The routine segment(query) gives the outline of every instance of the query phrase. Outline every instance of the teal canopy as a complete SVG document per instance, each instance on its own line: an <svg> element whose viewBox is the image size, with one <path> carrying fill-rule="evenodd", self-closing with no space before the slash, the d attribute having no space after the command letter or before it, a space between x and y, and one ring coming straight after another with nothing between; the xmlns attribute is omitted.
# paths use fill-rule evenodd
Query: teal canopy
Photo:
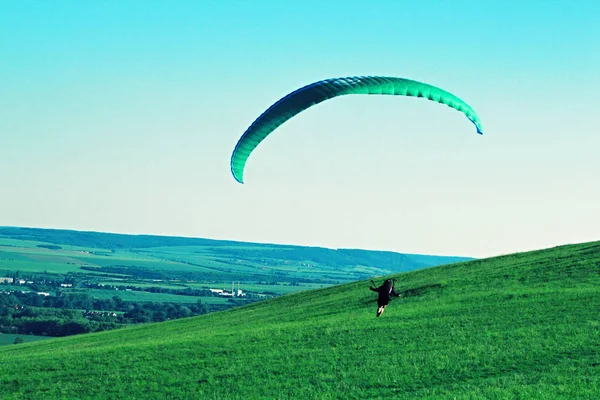
<svg viewBox="0 0 600 400"><path fill-rule="evenodd" d="M472 107L456 96L432 85L398 77L368 76L358 76L356 77L334 78L319 81L301 88L285 96L270 107L257 118L243 134L236 145L231 157L231 170L234 177L238 182L243 183L244 168L251 153L268 135L285 122L306 109L329 99L340 96L353 94L376 95L394 95L420 97L446 105L465 114L468 119L474 123L478 134L483 134L481 122Z"/></svg>

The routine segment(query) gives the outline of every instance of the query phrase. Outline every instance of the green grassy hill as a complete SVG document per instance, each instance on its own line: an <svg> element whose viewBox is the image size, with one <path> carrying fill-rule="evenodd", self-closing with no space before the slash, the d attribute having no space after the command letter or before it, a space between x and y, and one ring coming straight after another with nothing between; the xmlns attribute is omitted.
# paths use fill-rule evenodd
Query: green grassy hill
<svg viewBox="0 0 600 400"><path fill-rule="evenodd" d="M0 347L0 399L108 398L115 399L273 399L390 399L600 399L600 241L436 267L396 275L401 298L394 299L380 318L375 318L375 296L363 281L292 294L254 304L204 316L92 334Z"/></svg>

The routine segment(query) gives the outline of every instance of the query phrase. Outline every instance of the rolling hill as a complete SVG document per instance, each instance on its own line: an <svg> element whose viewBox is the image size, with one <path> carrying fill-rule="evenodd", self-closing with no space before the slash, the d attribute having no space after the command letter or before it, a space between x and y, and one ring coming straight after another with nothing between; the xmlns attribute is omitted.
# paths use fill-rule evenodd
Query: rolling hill
<svg viewBox="0 0 600 400"><path fill-rule="evenodd" d="M368 282L360 281L286 295L217 313L111 331L0 347L0 399L100 398L126 399L246 399L267 398L290 399L361 399L388 398L415 399L595 399L600 397L600 241L433 267L394 275L401 298L394 299L380 318L376 318L375 293L368 290Z"/></svg>
<svg viewBox="0 0 600 400"><path fill-rule="evenodd" d="M365 269L381 273L402 272L454 262L472 260L473 257L409 254L387 251L378 251L355 249L334 249L318 247L242 242L196 238L149 235L137 235L82 231L16 227L0 227L0 238L22 241L46 243L61 246L70 246L93 249L99 249L95 253L107 256L120 250L132 252L138 255L150 255L155 258L172 261L177 256L203 255L207 258L269 266L293 263L303 265L316 264L343 270L352 273L361 273Z"/></svg>
<svg viewBox="0 0 600 400"><path fill-rule="evenodd" d="M151 276L155 279L177 279L190 281L219 282L231 285L232 280L253 283L258 281L301 282L328 285L455 262L474 259L469 257L428 255L354 249L334 249L315 247L240 242L195 238L164 236L116 234L112 233L13 227L0 227L0 277L3 271L66 273L95 273Z"/></svg>

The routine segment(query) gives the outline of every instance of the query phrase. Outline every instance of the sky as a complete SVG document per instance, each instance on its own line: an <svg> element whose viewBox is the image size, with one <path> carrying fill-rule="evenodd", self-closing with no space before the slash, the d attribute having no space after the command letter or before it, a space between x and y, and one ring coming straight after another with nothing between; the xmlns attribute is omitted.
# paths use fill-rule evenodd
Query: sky
<svg viewBox="0 0 600 400"><path fill-rule="evenodd" d="M341 248L357 248L426 254L486 257L600 239L600 123L598 117L600 85L600 1L290 1L59 1L0 1L0 225L195 237ZM402 77L432 84L457 95L477 111L485 132L479 136L466 116L445 106L422 99L397 96L342 96L308 109L277 129L249 157L243 185L236 182L229 169L230 154L246 128L269 106L293 90L322 79L357 75L381 75Z"/></svg>

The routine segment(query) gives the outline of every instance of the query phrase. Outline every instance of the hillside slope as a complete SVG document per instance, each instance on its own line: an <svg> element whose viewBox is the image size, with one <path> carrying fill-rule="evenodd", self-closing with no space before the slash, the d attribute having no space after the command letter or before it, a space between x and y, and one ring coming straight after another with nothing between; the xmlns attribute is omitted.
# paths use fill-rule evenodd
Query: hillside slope
<svg viewBox="0 0 600 400"><path fill-rule="evenodd" d="M364 281L293 294L219 313L107 332L0 347L0 399L102 398L171 399L286 398L318 399L399 398L406 399L443 398L462 399L485 398L588 399L600 398L600 241L443 266L396 275L398 289L404 296L393 301L380 318L375 318L375 293L368 290L368 283Z"/></svg>

